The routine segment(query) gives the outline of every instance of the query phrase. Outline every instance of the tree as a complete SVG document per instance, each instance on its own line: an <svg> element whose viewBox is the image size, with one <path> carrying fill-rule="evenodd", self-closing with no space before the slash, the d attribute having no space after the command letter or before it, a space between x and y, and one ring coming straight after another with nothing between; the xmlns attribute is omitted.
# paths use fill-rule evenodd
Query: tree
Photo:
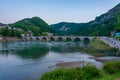
<svg viewBox="0 0 120 80"><path fill-rule="evenodd" d="M115 29L116 31L120 31L120 15L115 16L117 17L117 20L115 25Z"/></svg>

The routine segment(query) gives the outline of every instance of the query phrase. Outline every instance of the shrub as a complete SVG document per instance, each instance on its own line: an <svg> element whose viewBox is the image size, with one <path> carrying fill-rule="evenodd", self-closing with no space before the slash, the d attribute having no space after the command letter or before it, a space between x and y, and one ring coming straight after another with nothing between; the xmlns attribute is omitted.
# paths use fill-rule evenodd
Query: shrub
<svg viewBox="0 0 120 80"><path fill-rule="evenodd" d="M93 78L98 78L100 75L100 71L95 67L97 66L92 65L88 65L82 68L83 72L84 70L84 76L86 80L93 80Z"/></svg>
<svg viewBox="0 0 120 80"><path fill-rule="evenodd" d="M83 67L83 68L69 69L57 69L50 72L48 72L44 74L43 75L41 78L41 80L92 80L97 77L99 77L100 73L99 75L99 70L94 66L86 65L88 66Z"/></svg>
<svg viewBox="0 0 120 80"><path fill-rule="evenodd" d="M43 75L41 78L41 80L76 80L78 78L77 75L76 69L58 69L54 70L50 72L48 72L44 74Z"/></svg>
<svg viewBox="0 0 120 80"><path fill-rule="evenodd" d="M110 61L106 63L105 63L103 68L107 73L112 74L120 72L120 61Z"/></svg>

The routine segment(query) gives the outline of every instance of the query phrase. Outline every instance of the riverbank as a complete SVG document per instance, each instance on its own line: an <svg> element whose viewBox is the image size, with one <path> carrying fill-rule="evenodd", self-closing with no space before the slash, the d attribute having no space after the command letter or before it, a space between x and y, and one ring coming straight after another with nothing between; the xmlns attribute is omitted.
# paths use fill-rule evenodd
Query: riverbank
<svg viewBox="0 0 120 80"><path fill-rule="evenodd" d="M57 63L56 66L58 68L66 68L66 69L70 68L81 67L85 65L86 63L83 61L78 61L74 62L67 62Z"/></svg>
<svg viewBox="0 0 120 80"><path fill-rule="evenodd" d="M0 42L13 42L18 41L22 41L20 38L16 37L2 37L0 40Z"/></svg>
<svg viewBox="0 0 120 80"><path fill-rule="evenodd" d="M88 57L91 59L96 59L94 60L102 62L113 61L120 61L120 57L108 56L104 57Z"/></svg>
<svg viewBox="0 0 120 80"><path fill-rule="evenodd" d="M98 39L94 39L92 42L91 41L89 45L86 49L86 53L87 53L96 57L101 57L110 55L108 56L119 56L119 50L113 47L110 47L110 46L106 44L102 41Z"/></svg>

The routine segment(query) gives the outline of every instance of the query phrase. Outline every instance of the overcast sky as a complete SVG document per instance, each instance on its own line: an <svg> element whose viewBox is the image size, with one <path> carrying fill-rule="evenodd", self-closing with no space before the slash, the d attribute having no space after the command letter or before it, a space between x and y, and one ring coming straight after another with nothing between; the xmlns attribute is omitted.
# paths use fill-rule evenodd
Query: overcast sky
<svg viewBox="0 0 120 80"><path fill-rule="evenodd" d="M0 0L0 22L5 23L13 23L22 19L26 18L30 18L36 16L41 18L47 22L48 24L52 24L60 22L74 22L78 23L87 22L91 20L95 19L95 17L100 15L106 12L110 9L117 5L119 2L120 4L120 0Z"/></svg>

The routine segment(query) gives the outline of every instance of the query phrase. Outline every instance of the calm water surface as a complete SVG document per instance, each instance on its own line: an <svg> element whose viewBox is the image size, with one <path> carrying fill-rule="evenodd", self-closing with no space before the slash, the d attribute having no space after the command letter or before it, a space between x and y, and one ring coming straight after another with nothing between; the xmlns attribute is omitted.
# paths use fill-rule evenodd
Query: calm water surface
<svg viewBox="0 0 120 80"><path fill-rule="evenodd" d="M62 62L81 61L84 61L93 63L97 65L97 66L101 66L103 64L92 59L89 59L90 55L81 52L81 50L86 46L88 46L82 43L78 42L75 43L75 42L40 42L10 42L6 43L0 43L0 80L38 80L43 73L52 69L48 68L49 66L53 66L57 63Z"/></svg>

